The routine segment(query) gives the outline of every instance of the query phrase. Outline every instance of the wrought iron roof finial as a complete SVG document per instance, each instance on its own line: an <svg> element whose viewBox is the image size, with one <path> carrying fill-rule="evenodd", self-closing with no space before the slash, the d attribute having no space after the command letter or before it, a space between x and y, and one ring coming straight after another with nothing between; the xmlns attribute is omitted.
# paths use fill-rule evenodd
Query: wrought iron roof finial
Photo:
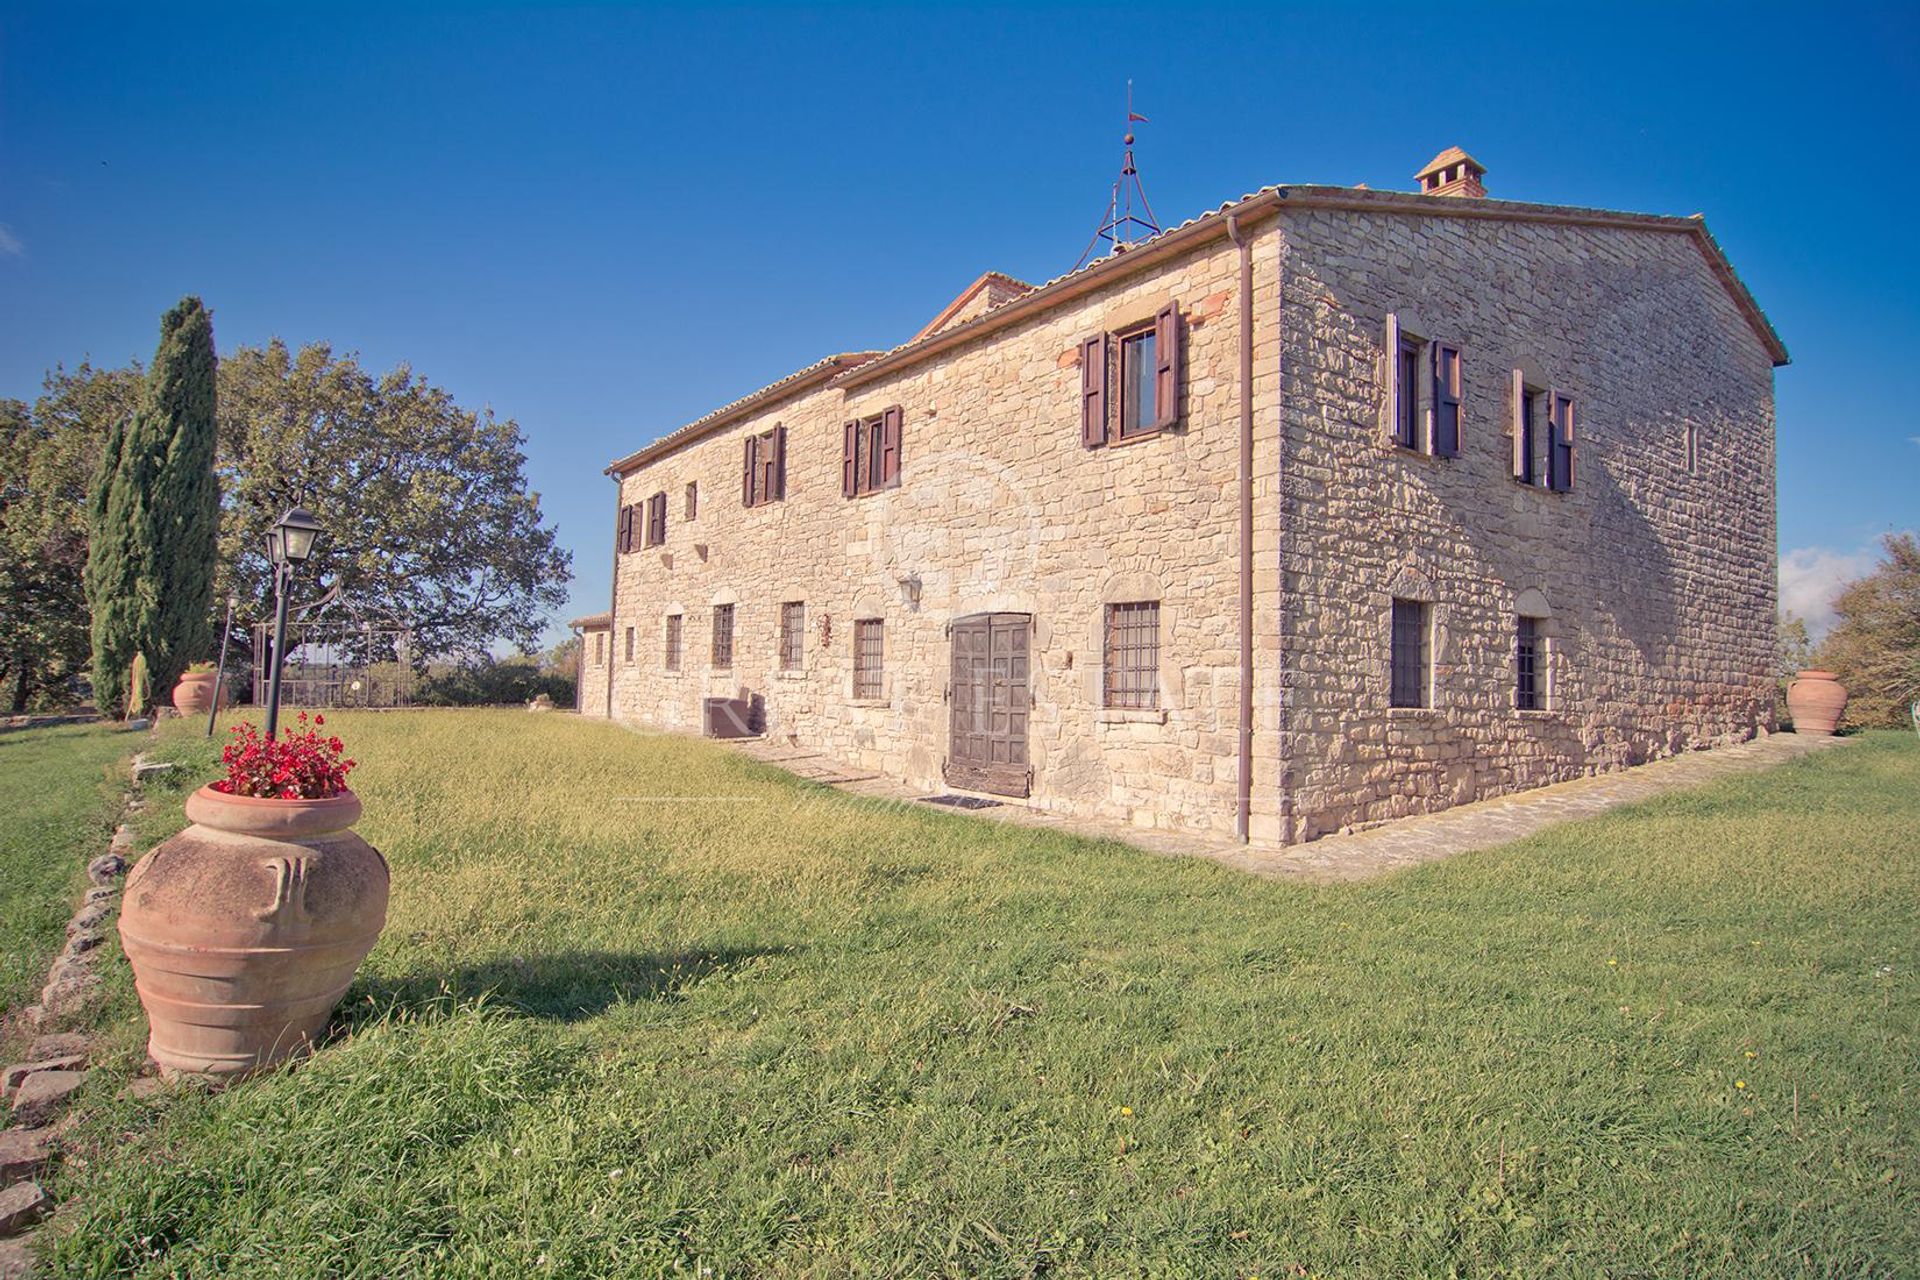
<svg viewBox="0 0 1920 1280"><path fill-rule="evenodd" d="M1090 261L1103 240L1110 244L1112 253L1117 254L1161 232L1162 228L1155 218L1138 174L1133 148L1136 141L1133 124L1148 122L1148 118L1135 112L1132 101L1132 81L1127 81L1127 110L1122 169L1112 188L1108 205L1102 221L1074 269L1078 270ZM1141 213L1133 211L1136 200Z"/></svg>

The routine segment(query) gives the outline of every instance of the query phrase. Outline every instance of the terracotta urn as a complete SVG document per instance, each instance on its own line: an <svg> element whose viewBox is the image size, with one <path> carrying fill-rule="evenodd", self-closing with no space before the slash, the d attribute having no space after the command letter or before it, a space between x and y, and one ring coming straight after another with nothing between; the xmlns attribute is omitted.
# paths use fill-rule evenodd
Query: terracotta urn
<svg viewBox="0 0 1920 1280"><path fill-rule="evenodd" d="M1787 703L1795 732L1812 735L1830 735L1834 733L1846 705L1848 692L1833 672L1821 670L1802 670L1788 686Z"/></svg>
<svg viewBox="0 0 1920 1280"><path fill-rule="evenodd" d="M309 1051L385 925L390 874L383 856L350 829L363 808L351 790L320 800L263 799L231 795L207 786L189 796L184 809L192 825L143 856L128 877L119 929L150 1024L149 1051L164 1075L241 1076Z"/></svg>
<svg viewBox="0 0 1920 1280"><path fill-rule="evenodd" d="M212 706L217 673L212 671L197 672L189 671L182 675L172 691L172 701L175 708L184 715L205 714ZM221 689L221 705L223 709L231 705L231 689L223 685Z"/></svg>

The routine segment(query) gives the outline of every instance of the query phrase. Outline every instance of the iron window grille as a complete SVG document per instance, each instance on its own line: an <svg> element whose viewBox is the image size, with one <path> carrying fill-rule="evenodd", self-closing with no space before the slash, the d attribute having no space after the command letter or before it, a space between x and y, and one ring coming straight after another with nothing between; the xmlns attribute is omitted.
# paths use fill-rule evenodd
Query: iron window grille
<svg viewBox="0 0 1920 1280"><path fill-rule="evenodd" d="M791 601L781 604L780 665L782 670L798 670L803 666L805 630L805 613L804 602Z"/></svg>
<svg viewBox="0 0 1920 1280"><path fill-rule="evenodd" d="M728 669L733 665L734 635L734 605L716 605L713 610L711 646L711 665L716 669Z"/></svg>
<svg viewBox="0 0 1920 1280"><path fill-rule="evenodd" d="M1541 710L1545 708L1544 645L1536 618L1521 616L1516 622L1515 677L1516 708L1525 711Z"/></svg>
<svg viewBox="0 0 1920 1280"><path fill-rule="evenodd" d="M1103 706L1112 709L1158 710L1159 705L1159 601L1108 604L1106 615L1103 685Z"/></svg>
<svg viewBox="0 0 1920 1280"><path fill-rule="evenodd" d="M1429 618L1430 606L1424 602L1394 599L1392 605L1390 668L1391 672L1390 706L1400 708L1423 708L1429 706Z"/></svg>
<svg viewBox="0 0 1920 1280"><path fill-rule="evenodd" d="M624 661L630 665L634 660L635 652L635 629L630 626L625 629L624 644Z"/></svg>
<svg viewBox="0 0 1920 1280"><path fill-rule="evenodd" d="M682 661L682 615L668 615L665 621L665 638L664 661L665 668L670 671L677 671L681 669Z"/></svg>
<svg viewBox="0 0 1920 1280"><path fill-rule="evenodd" d="M884 636L883 621L878 619L862 619L855 622L855 648L854 695L855 699L876 700L883 697L883 674Z"/></svg>

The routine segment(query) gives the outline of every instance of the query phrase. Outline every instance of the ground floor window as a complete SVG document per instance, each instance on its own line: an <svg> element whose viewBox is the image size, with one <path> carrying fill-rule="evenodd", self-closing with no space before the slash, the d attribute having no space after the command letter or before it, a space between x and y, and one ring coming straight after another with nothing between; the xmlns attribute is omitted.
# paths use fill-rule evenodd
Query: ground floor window
<svg viewBox="0 0 1920 1280"><path fill-rule="evenodd" d="M1390 668L1391 674L1390 705L1394 707L1419 708L1428 706L1430 681L1429 622L1430 606L1424 602L1395 598L1392 603Z"/></svg>
<svg viewBox="0 0 1920 1280"><path fill-rule="evenodd" d="M681 669L682 657L682 614L668 615L665 620L665 638L664 663L666 670L677 671Z"/></svg>
<svg viewBox="0 0 1920 1280"><path fill-rule="evenodd" d="M733 665L734 635L734 604L714 605L712 620L711 651L711 665L716 669L728 669Z"/></svg>
<svg viewBox="0 0 1920 1280"><path fill-rule="evenodd" d="M1545 653L1545 640L1539 629L1538 619L1521 615L1516 622L1515 677L1516 708L1520 710L1542 710L1546 708Z"/></svg>
<svg viewBox="0 0 1920 1280"><path fill-rule="evenodd" d="M635 629L630 626L625 629L624 642L624 661L630 665L634 660L635 652Z"/></svg>
<svg viewBox="0 0 1920 1280"><path fill-rule="evenodd" d="M883 697L884 632L882 619L862 619L855 622L855 663L853 696L857 699L877 700Z"/></svg>
<svg viewBox="0 0 1920 1280"><path fill-rule="evenodd" d="M606 634L602 632L596 632L594 638L594 662L596 666L603 664L605 660L605 652Z"/></svg>
<svg viewBox="0 0 1920 1280"><path fill-rule="evenodd" d="M1107 605L1104 653L1103 706L1116 709L1158 709L1158 679L1160 606L1158 601L1111 604Z"/></svg>
<svg viewBox="0 0 1920 1280"><path fill-rule="evenodd" d="M780 664L782 670L797 670L802 667L804 658L805 614L804 601L787 601L781 605Z"/></svg>

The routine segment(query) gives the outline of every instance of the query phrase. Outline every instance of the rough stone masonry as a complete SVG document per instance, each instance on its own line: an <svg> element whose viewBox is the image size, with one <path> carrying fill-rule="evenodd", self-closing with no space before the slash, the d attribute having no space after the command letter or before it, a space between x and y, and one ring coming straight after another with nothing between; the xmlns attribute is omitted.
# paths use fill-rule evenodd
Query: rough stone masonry
<svg viewBox="0 0 1920 1280"><path fill-rule="evenodd" d="M669 434L608 468L618 486L615 585L608 613L578 621L586 639L580 710L652 727L699 730L708 698L752 707L752 729L932 790L967 790L983 751L1025 804L1060 813L1180 830L1285 844L1769 732L1775 593L1773 369L1787 353L1700 220L1486 200L1471 156L1447 152L1440 195L1329 187L1271 187L1035 289L990 272L905 347L832 357ZM984 614L1021 629L1027 641L1009 660L956 661L956 636ZM896 470L868 486L857 444L897 409ZM1170 304L1175 313L1176 367L1128 362ZM1124 417L1173 395L1165 427L1125 434ZM1152 632L1125 631L1113 606L1151 604Z"/></svg>

